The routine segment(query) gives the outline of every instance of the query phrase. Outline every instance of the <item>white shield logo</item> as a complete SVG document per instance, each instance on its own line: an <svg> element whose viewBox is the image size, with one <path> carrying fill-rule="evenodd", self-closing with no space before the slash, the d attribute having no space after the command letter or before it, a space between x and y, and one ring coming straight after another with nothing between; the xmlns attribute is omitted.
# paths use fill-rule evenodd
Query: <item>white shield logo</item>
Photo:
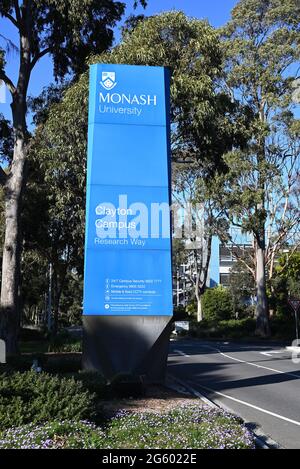
<svg viewBox="0 0 300 469"><path fill-rule="evenodd" d="M102 80L100 83L104 89L108 90L109 91L113 89L116 85L118 83L114 80L116 80L116 76L115 72L102 72Z"/></svg>

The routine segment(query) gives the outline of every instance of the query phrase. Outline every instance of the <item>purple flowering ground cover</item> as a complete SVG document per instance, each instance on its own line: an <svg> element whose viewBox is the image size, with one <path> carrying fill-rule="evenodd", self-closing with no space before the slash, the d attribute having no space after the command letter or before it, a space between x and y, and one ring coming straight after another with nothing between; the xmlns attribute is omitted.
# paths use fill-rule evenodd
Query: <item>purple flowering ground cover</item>
<svg viewBox="0 0 300 469"><path fill-rule="evenodd" d="M108 421L107 425L100 427L86 421L71 421L65 420L49 422L40 425L30 424L6 430L0 433L0 449L67 449L71 448L96 449L143 449L255 449L253 436L238 418L221 410L199 405L181 405L174 409L164 412L134 412L122 411Z"/></svg>

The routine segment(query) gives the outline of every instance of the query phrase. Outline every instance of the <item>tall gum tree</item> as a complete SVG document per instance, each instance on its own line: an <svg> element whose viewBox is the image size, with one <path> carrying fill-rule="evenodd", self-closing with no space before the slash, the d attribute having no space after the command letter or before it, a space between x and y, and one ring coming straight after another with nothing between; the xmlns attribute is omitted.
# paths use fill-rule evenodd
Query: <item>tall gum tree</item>
<svg viewBox="0 0 300 469"><path fill-rule="evenodd" d="M225 209L220 205L224 183L220 184L221 180L216 174L206 179L197 164L189 165L175 164L173 170L173 200L176 202L173 205L173 213L177 211L177 216L174 217L173 226L175 233L174 239L183 236L184 242L181 242L181 249L185 249L185 255L182 264L186 264L182 276L186 278L191 285L197 306L197 322L203 321L202 297L210 283L209 278L209 270L211 262L213 237L218 237L221 241L225 243L228 237L228 221L225 216ZM184 224L182 228L182 213L180 217L182 209L184 214ZM223 174L222 180L226 179ZM179 227L176 226L176 220Z"/></svg>
<svg viewBox="0 0 300 469"><path fill-rule="evenodd" d="M55 77L62 78L68 73L80 73L85 67L85 59L92 53L104 51L111 46L113 39L113 28L121 18L125 10L125 3L110 0L0 0L0 18L10 22L16 29L19 44L12 45L19 55L19 69L16 82L6 73L5 48L0 49L0 80L4 81L11 95L12 122L14 131L13 156L8 175L4 183L5 199L5 236L3 252L1 294L0 337L5 340L8 354L17 353L17 333L19 317L18 300L20 281L21 234L20 227L20 217L22 205L22 197L26 184L26 170L29 138L26 121L28 88L33 70L40 59L49 53L52 57ZM13 42L12 38L6 38L1 34L1 39L10 48ZM145 6L146 0L134 1L134 5L140 3Z"/></svg>
<svg viewBox="0 0 300 469"><path fill-rule="evenodd" d="M244 231L252 233L254 241L255 261L257 335L266 336L270 334L268 315L268 305L266 289L266 229L268 225L268 183L278 176L278 170L286 155L274 147L274 136L278 131L278 122L283 112L292 112L293 87L297 78L300 53L300 4L298 0L241 0L232 11L232 17L223 32L225 37L225 49L227 56L227 84L234 97L247 106L254 116L248 145L244 152L234 151L225 158L233 176L229 187L229 206L228 211L231 222L237 225ZM277 153L276 160L273 156Z"/></svg>

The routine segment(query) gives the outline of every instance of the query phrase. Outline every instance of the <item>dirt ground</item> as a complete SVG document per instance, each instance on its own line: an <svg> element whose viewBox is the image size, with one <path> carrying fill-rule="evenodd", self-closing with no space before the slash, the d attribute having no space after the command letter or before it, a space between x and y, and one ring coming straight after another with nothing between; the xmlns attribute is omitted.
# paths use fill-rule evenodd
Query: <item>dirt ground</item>
<svg viewBox="0 0 300 469"><path fill-rule="evenodd" d="M126 398L103 401L101 402L104 412L107 416L115 414L120 409L135 412L165 412L182 405L193 405L196 403L203 406L203 402L199 399L192 396L183 390L178 391L174 389L171 389L166 386L155 385L146 387L145 397L137 398Z"/></svg>

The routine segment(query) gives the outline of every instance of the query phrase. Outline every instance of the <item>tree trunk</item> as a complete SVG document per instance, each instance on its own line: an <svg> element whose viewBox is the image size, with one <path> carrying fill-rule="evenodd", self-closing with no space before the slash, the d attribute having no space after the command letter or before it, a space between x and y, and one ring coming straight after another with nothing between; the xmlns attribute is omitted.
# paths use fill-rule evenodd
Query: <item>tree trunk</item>
<svg viewBox="0 0 300 469"><path fill-rule="evenodd" d="M58 271L57 271L59 264L57 260L53 267L53 296L54 300L53 315L53 325L52 332L55 337L58 332L60 307L61 298L66 278L68 266L65 263L64 269L61 270L59 275Z"/></svg>
<svg viewBox="0 0 300 469"><path fill-rule="evenodd" d="M23 116L24 116L23 107L13 103L13 110L15 138L13 160L10 173L7 179L5 187L5 235L3 251L2 268L2 277L0 307L1 311L0 322L0 336L6 343L7 354L12 355L18 352L17 339L19 324L19 301L18 296L19 292L20 276L21 241L20 218L20 213L22 196L25 180L26 142L26 126Z"/></svg>
<svg viewBox="0 0 300 469"><path fill-rule="evenodd" d="M196 259L196 263L195 267L198 271L195 284L195 295L197 302L197 322L201 322L203 320L202 301L201 303L202 296L205 292L206 288L206 284L208 276L210 260L211 260L212 240L212 236L210 233L207 237L207 241L205 247L203 242L202 247L202 251L199 256L201 260L200 265L198 265L196 251L195 255ZM203 264L204 249L206 249L206 259L204 265Z"/></svg>
<svg viewBox="0 0 300 469"><path fill-rule="evenodd" d="M259 223L255 238L256 260L256 294L257 298L256 307L256 329L255 334L262 337L267 337L270 335L268 306L268 302L266 288L266 267L265 263L266 245L265 239L266 237L266 221L267 217L265 209L266 193L266 179L265 174L266 154L265 150L266 146L265 137L263 134L258 138L258 147L257 162L259 167L258 184L258 188L261 192L261 201L257 206L257 214L259 221ZM265 100L261 99L259 110L259 116L261 123L265 124Z"/></svg>
<svg viewBox="0 0 300 469"><path fill-rule="evenodd" d="M197 322L201 322L203 319L202 303L201 301L203 292L204 294L203 288L200 288L200 277L198 273L197 278L195 285L195 295L197 303Z"/></svg>
<svg viewBox="0 0 300 469"><path fill-rule="evenodd" d="M257 292L256 313L256 335L263 337L268 337L270 334L269 322L268 311L268 303L266 289L266 283L265 260L265 254L264 250L259 243L256 243L256 288Z"/></svg>
<svg viewBox="0 0 300 469"><path fill-rule="evenodd" d="M31 42L32 26L30 12L30 2L23 2L22 13L18 26L20 34L20 57L18 78L16 87L10 86L12 98L12 112L14 136L14 151L12 164L5 185L5 236L3 249L2 272L0 307L0 338L6 342L7 355L15 354L18 350L17 340L19 324L19 309L18 298L20 282L21 238L20 219L23 190L26 184L25 171L28 135L26 122L27 102L27 92L32 69L31 56Z"/></svg>
<svg viewBox="0 0 300 469"><path fill-rule="evenodd" d="M17 353L17 337L19 320L18 301L18 296L20 276L20 255L21 251L20 220L20 214L21 196L23 187L25 154L25 141L19 140L15 143L13 167L5 188L5 236L3 252L2 267L1 302L0 336L6 343L7 354L9 355Z"/></svg>
<svg viewBox="0 0 300 469"><path fill-rule="evenodd" d="M197 322L201 322L203 319L202 303L201 299L201 295L198 295L197 300Z"/></svg>

